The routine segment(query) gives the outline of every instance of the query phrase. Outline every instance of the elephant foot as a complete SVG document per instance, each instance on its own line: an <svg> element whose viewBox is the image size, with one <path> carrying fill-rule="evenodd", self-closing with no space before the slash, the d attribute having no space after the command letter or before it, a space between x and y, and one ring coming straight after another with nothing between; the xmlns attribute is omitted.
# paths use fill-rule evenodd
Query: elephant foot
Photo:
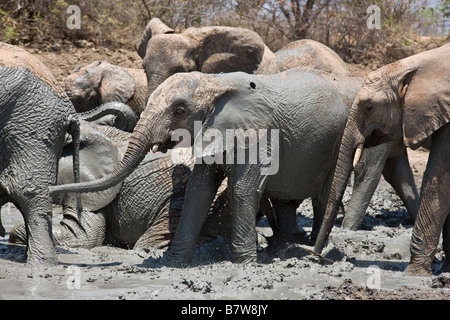
<svg viewBox="0 0 450 320"><path fill-rule="evenodd" d="M413 276L417 276L424 277L432 276L431 265L429 267L424 265L425 264L414 263L410 263L406 269L405 270L405 274Z"/></svg>
<svg viewBox="0 0 450 320"><path fill-rule="evenodd" d="M166 267L175 268L185 268L189 266L191 261L191 259L183 258L185 257L180 257L172 253L169 248L169 250L165 251L160 261L161 265Z"/></svg>
<svg viewBox="0 0 450 320"><path fill-rule="evenodd" d="M257 258L256 255L252 256L238 256L234 258L234 262L238 264L248 264L255 263L257 262Z"/></svg>
<svg viewBox="0 0 450 320"><path fill-rule="evenodd" d="M287 236L277 235L267 238L268 244L268 250L272 252L279 251L285 248L291 244L297 244L312 245L312 243L308 236L306 232L298 232Z"/></svg>

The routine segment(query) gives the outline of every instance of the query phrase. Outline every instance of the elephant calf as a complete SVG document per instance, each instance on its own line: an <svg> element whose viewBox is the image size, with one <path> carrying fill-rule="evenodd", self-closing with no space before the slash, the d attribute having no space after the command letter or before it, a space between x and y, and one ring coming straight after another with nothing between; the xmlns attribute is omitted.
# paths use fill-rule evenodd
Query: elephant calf
<svg viewBox="0 0 450 320"><path fill-rule="evenodd" d="M97 61L80 68L76 68L71 74L64 79L63 84L66 92L78 112L84 112L95 108L102 104L115 101L127 104L138 117L145 107L145 101L147 86L147 81L145 73L143 69L126 68L111 64L105 61Z"/></svg>

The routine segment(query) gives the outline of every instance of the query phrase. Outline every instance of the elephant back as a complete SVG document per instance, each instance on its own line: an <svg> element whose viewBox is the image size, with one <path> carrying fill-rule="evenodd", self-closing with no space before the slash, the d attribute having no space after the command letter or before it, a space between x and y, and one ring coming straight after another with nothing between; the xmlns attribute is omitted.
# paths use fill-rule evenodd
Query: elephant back
<svg viewBox="0 0 450 320"><path fill-rule="evenodd" d="M60 97L68 100L68 97L63 89L50 71L41 61L41 60L31 54L25 50L19 47L0 42L0 66L15 68L22 68L28 70L41 81L51 87L58 95Z"/></svg>

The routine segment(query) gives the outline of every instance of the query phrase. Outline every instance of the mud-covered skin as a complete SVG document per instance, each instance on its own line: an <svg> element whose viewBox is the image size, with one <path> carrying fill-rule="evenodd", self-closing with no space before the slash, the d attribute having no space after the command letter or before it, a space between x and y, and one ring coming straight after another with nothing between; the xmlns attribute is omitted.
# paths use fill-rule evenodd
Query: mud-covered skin
<svg viewBox="0 0 450 320"><path fill-rule="evenodd" d="M7 202L14 202L20 209L24 218L28 236L27 249L27 264L34 269L45 268L57 264L57 258L52 240L51 217L52 209L48 187L56 183L58 161L64 145L65 135L70 129L72 133L77 133L77 119L74 108L64 91L41 61L24 50L14 46L0 43L0 147L2 151L0 157L0 193L1 205ZM79 141L77 136L74 141Z"/></svg>
<svg viewBox="0 0 450 320"><path fill-rule="evenodd" d="M127 68L111 64L105 61L95 61L95 62L75 70L63 80L64 89L78 112L84 112L95 108L104 103L115 101L121 102L126 104L139 116L145 106L145 100L147 88L147 81L145 73L143 69Z"/></svg>
<svg viewBox="0 0 450 320"><path fill-rule="evenodd" d="M443 240L447 261L450 253L449 249L448 214L450 210L450 175L449 160L450 149L449 140L450 102L450 72L448 64L442 64L442 61L448 61L450 54L450 46L446 46L420 53L385 66L368 74L354 101L342 140L325 217L315 248L316 252L321 252L331 231L346 184L352 168L352 160L355 154L359 154L364 147L368 148L393 140L402 139L405 145L414 149L424 143L431 137L430 155L422 182L420 203L411 241L411 262L406 271L424 275L431 273L431 266L442 230L444 238Z"/></svg>

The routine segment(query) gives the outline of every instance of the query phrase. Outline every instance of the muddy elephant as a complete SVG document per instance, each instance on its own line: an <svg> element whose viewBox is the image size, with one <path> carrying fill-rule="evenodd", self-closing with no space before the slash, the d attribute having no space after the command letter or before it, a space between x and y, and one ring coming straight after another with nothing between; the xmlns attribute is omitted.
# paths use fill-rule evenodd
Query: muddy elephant
<svg viewBox="0 0 450 320"><path fill-rule="evenodd" d="M411 220L414 221L418 210L419 197L412 172L409 164L406 149L401 140L397 140L366 151L359 165L354 168L355 178L351 198L345 211L342 227L351 230L356 230L360 227L374 192L382 175L392 186L403 202L409 214ZM275 53L277 59L279 72L298 67L306 67L326 72L338 76L339 82L345 79L343 84L336 83L344 98L349 109L358 90L364 82L364 78L352 78L346 64L333 50L321 43L310 39L303 39L288 44ZM351 79L351 84L348 79Z"/></svg>
<svg viewBox="0 0 450 320"><path fill-rule="evenodd" d="M354 176L353 187L350 200L344 210L345 214L342 223L344 229L356 230L361 226L364 216L382 175L385 179L393 188L402 201L409 214L411 221L415 221L417 215L419 204L419 197L413 174L409 162L406 148L401 139L398 139L366 150L362 156L358 164L353 168ZM364 82L364 78L354 77L338 77L332 74L321 74L333 83L343 98L349 111L358 92Z"/></svg>
<svg viewBox="0 0 450 320"><path fill-rule="evenodd" d="M450 45L414 55L385 66L368 74L354 101L343 135L339 154L325 216L315 247L316 252L321 252L331 231L348 178L353 166L357 164L363 150L392 140L403 139L405 145L414 149L418 147L431 136L430 153L422 183L419 208L411 239L411 259L406 271L416 274L431 274L431 268L441 232L443 232L443 248L446 258L444 269L448 271L450 250L450 226L448 215L450 208L450 124L450 65L444 62L450 59Z"/></svg>
<svg viewBox="0 0 450 320"><path fill-rule="evenodd" d="M21 48L0 42L0 106L1 114L0 137L0 147L2 155L0 162L0 205L11 201L20 209L24 219L28 236L27 249L27 264L33 269L41 269L57 264L57 259L51 234L51 221L52 207L48 187L56 183L58 161L64 146L66 132L72 133L75 141L74 146L78 145L79 124L74 107L61 87L51 73L40 60ZM78 171L75 175L78 182Z"/></svg>
<svg viewBox="0 0 450 320"><path fill-rule="evenodd" d="M214 73L240 71L259 74L272 74L278 72L275 55L264 43L262 39L257 33L243 28L225 27L219 26L196 28L189 28L181 33L176 33L157 18L153 18L146 27L138 46L138 53L143 59L143 65L147 78L148 89L147 94L147 100L151 94L162 82L175 73L197 71L205 73Z"/></svg>
<svg viewBox="0 0 450 320"><path fill-rule="evenodd" d="M147 87L147 81L145 73L143 69L127 68L111 64L105 61L97 61L80 68L76 68L71 74L64 79L63 86L67 94L78 112L84 112L95 108L102 104L115 101L125 103L139 116L145 106L145 102Z"/></svg>
<svg viewBox="0 0 450 320"><path fill-rule="evenodd" d="M193 159L191 153L187 152L177 157L169 152L165 154L160 153L156 154L149 152L134 172L122 182L106 190L82 195L83 210L80 217L76 214L76 200L72 193L61 194L53 198L53 203L63 205L63 220L53 227L53 237L55 244L61 246L90 248L107 244L127 248L164 248L168 246L175 233L184 199L184 191L193 167ZM80 181L91 181L106 176L122 158L131 135L115 128L82 122L80 142ZM210 210L207 221L202 231L199 242L210 241L220 236L229 236L229 213L226 209L226 196L220 192ZM73 154L70 140L68 142L59 161L58 184L65 184L75 181L71 171ZM10 233L10 243L22 243L27 239L23 226L19 226Z"/></svg>
<svg viewBox="0 0 450 320"><path fill-rule="evenodd" d="M322 43L308 39L294 41L289 43L276 52L275 53L279 72L298 67L309 67L316 70L320 70L344 77L350 76L350 73L344 61L331 49Z"/></svg>

